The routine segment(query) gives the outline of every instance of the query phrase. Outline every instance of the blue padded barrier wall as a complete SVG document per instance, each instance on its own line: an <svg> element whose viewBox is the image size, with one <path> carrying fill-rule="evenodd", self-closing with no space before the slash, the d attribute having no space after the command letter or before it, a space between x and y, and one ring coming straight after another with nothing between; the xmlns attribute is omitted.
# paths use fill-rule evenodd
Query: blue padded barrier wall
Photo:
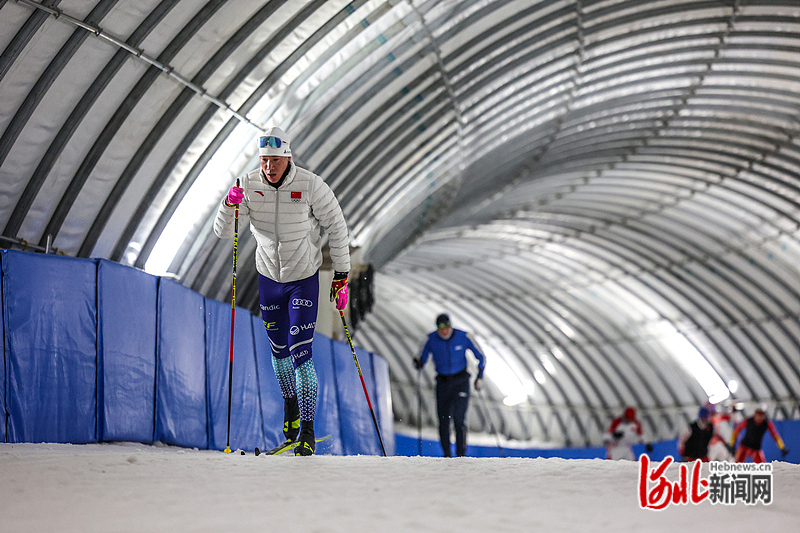
<svg viewBox="0 0 800 533"><path fill-rule="evenodd" d="M382 437L387 455L391 456L395 455L394 422L391 394L391 389L388 363L380 356L374 353L370 353L373 369L376 394L377 398L373 399L373 402L379 422Z"/></svg>
<svg viewBox="0 0 800 533"><path fill-rule="evenodd" d="M800 465L800 420L780 420L773 422L790 452L783 460L773 438L768 433L764 435L763 448L767 462L781 460ZM518 448L504 447L504 453L509 457L541 457L546 458L555 457L569 459L605 459L605 447L540 449L534 448ZM677 438L653 443L654 451L648 454L653 461L661 461L669 455L678 460ZM416 435L407 435L396 433L396 455L405 456L416 456L418 452L418 439ZM475 446L468 444L467 455L474 457L500 457L499 449L495 446ZM442 457L441 447L437 441L422 439L422 456ZM638 457L646 451L644 445L634 445L634 456Z"/></svg>
<svg viewBox="0 0 800 533"><path fill-rule="evenodd" d="M349 345L335 340L333 344L334 365L339 396L339 409L341 420L341 438L344 455L366 454L381 455L380 446L367 402ZM373 376L371 359L366 351L356 347L356 352L361 370L370 398L374 403L375 393L375 386Z"/></svg>
<svg viewBox="0 0 800 533"><path fill-rule="evenodd" d="M605 457L605 447L581 448L556 448L548 449L526 448L518 448L503 446L503 452L506 457L527 457L531 458L540 457L546 458L557 457L573 459L582 458L588 459L595 458L601 459ZM398 433L394 436L396 440L396 456L417 456L419 448L418 435L406 435ZM469 444L470 438L468 433L467 457L502 457L501 453L497 446L478 446ZM422 456L443 457L440 441L422 438Z"/></svg>
<svg viewBox="0 0 800 533"><path fill-rule="evenodd" d="M106 260L88 260L15 251L0 254L0 329L4 334L0 376L0 442L93 442L100 440L151 442L156 440L187 447L222 449L227 436L227 377L229 357L230 309L226 303L209 300L173 281L159 278ZM232 448L271 447L282 442L283 403L272 366L271 352L261 319L240 309L237 314L231 435ZM318 446L319 454L356 454L379 454L377 438L348 345L340 343L335 356L332 339L316 333L313 348L319 386L315 426L318 437L329 433L333 437ZM389 387L381 360L359 348L362 369L380 423L387 433L388 394L376 389L376 376Z"/></svg>
<svg viewBox="0 0 800 533"><path fill-rule="evenodd" d="M158 306L159 321L158 326L158 356L157 363L155 440L186 447L208 448L205 351L204 297L173 281L161 278L159 285Z"/></svg>
<svg viewBox="0 0 800 533"><path fill-rule="evenodd" d="M252 322L250 314L244 309L238 309L235 318L233 372L231 403L230 446L232 450L241 449L251 451L256 447L266 448L262 428L262 420ZM208 449L224 450L227 444L228 394L230 359L230 335L231 305L205 298L206 324L206 356L209 424Z"/></svg>
<svg viewBox="0 0 800 533"><path fill-rule="evenodd" d="M2 251L4 322L7 368L6 407L8 411L7 442L61 442L84 443L97 441L96 428L96 389L97 385L96 362L96 261L14 251Z"/></svg>
<svg viewBox="0 0 800 533"><path fill-rule="evenodd" d="M6 421L7 423L5 400L6 365L5 348L5 339L3 313L3 305L0 306L0 332L3 332L3 341L0 345L0 442L6 442ZM0 265L0 305L3 301L3 293L2 268ZM0 264L2 263L2 259L0 259Z"/></svg>
<svg viewBox="0 0 800 533"><path fill-rule="evenodd" d="M338 391L336 380L336 373L333 360L333 341L328 337L315 333L312 345L313 360L318 379L318 390L315 423L315 433L318 438L330 434L332 438L317 444L317 454L344 455L341 437L341 423L339 411Z"/></svg>
<svg viewBox="0 0 800 533"><path fill-rule="evenodd" d="M606 454L605 447L573 448L520 448L504 446L503 453L508 457L547 458L586 459L604 459ZM396 455L403 456L418 456L419 441L417 436L398 434L394 435L396 439ZM650 455L651 459L661 461L668 455L676 456L677 439L667 441L653 442L654 450ZM469 444L470 438L468 434L467 457L502 457L498 446L478 446ZM422 456L442 457L442 450L439 441L422 438ZM645 452L644 445L637 445L632 448L636 457Z"/></svg>
<svg viewBox="0 0 800 533"><path fill-rule="evenodd" d="M271 349L261 317L251 315L252 328L256 357L257 371L262 420L261 424L267 450L285 441L282 431L283 419L283 402L282 397L272 364L271 355Z"/></svg>
<svg viewBox="0 0 800 533"><path fill-rule="evenodd" d="M423 438L420 443L417 433L410 435L399 433L395 433L395 456L416 456L418 455L430 457L443 457L442 450L438 440L432 440ZM468 443L468 453L472 451L471 447ZM498 457L500 455L498 450ZM469 434L468 439L469 444Z"/></svg>
<svg viewBox="0 0 800 533"><path fill-rule="evenodd" d="M98 420L100 440L109 441L131 441L147 443L153 442L155 413L157 301L158 278L140 271L101 259L98 264L98 394L100 411Z"/></svg>

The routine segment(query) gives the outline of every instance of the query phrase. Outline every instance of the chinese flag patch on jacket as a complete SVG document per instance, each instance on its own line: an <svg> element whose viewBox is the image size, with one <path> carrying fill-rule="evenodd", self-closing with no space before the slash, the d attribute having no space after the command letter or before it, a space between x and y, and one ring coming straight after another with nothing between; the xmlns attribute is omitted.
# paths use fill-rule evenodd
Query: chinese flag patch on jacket
<svg viewBox="0 0 800 533"><path fill-rule="evenodd" d="M302 196L302 192L298 191L292 191L291 194L291 200L294 202L298 202L301 200Z"/></svg>

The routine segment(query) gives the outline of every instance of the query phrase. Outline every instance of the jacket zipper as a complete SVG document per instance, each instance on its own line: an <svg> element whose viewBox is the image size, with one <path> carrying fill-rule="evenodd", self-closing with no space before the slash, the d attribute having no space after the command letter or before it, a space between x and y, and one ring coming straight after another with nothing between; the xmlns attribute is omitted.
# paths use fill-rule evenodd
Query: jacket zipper
<svg viewBox="0 0 800 533"><path fill-rule="evenodd" d="M279 248L280 238L278 228L279 195L278 192L278 188L273 190L275 197L275 214L274 221L276 244L276 257L278 269L277 276L279 279L276 281L281 282L281 264Z"/></svg>
<svg viewBox="0 0 800 533"><path fill-rule="evenodd" d="M454 374L453 373L452 371L453 367L452 368L453 361L452 352L450 342L453 336L454 336L454 332L451 332L450 338L446 339L448 359L448 370L450 370L450 375Z"/></svg>

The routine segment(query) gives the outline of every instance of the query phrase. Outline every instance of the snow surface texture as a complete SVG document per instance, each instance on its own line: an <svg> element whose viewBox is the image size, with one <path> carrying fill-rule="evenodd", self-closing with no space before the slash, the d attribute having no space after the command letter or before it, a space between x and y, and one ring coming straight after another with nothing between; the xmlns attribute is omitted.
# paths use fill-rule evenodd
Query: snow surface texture
<svg viewBox="0 0 800 533"><path fill-rule="evenodd" d="M638 504L638 462L623 461L504 458L459 458L348 456L256 456L125 443L121 444L0 444L0 531L9 532L274 532L278 531L325 532L533 532L641 531L651 533L684 531L732 533L762 531L786 532L796 530L800 513L800 465L774 462L773 483L774 502L770 505L712 505L708 500L698 505L671 505L664 511L642 510ZM677 466L672 464L667 472L667 480L678 481Z"/></svg>

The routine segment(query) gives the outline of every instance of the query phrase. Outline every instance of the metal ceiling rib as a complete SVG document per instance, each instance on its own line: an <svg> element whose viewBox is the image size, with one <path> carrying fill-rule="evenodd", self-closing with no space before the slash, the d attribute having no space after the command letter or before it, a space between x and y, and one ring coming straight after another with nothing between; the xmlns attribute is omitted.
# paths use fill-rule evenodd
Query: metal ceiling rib
<svg viewBox="0 0 800 533"><path fill-rule="evenodd" d="M89 35L86 30L79 28L71 35L69 39L50 63L45 71L40 77L8 125L0 138L0 166L5 159L24 125L67 62L71 59L82 43ZM86 18L87 24L96 24L105 16L118 0L106 0L99 3Z"/></svg>
<svg viewBox="0 0 800 533"><path fill-rule="evenodd" d="M48 235L57 236L65 219L92 172L112 140L123 126L130 114L163 71L158 66L151 66L131 89L127 95L94 143L86 157L81 164L63 195L45 229L43 239ZM205 5L191 21L165 49L157 58L158 63L168 65L174 57L224 2L224 0L216 0Z"/></svg>
<svg viewBox="0 0 800 533"><path fill-rule="evenodd" d="M489 353L489 411L507 438L579 445L598 444L607 423L625 404L639 406L651 437L673 437L698 406L722 387L737 401L770 402L776 417L800 417L800 134L800 7L795 0L317 0L253 2L245 0L75 0L0 1L0 221L6 241L45 243L51 236L61 251L84 257L95 255L143 268L185 199L243 128L275 123L293 134L295 157L327 180L343 207L354 242L377 269L375 310L357 326L356 341L388 358L397 420L417 423L418 377L423 388L422 420L434 426L433 373L416 374L409 362L439 311L450 312L456 327L471 330ZM212 235L213 197L177 248L169 269L181 282L215 299L229 296L229 245ZM254 240L242 233L236 300L253 311L258 310ZM254 150L242 147L219 178L226 181L255 164ZM471 409L469 424L488 431L491 425L482 409Z"/></svg>
<svg viewBox="0 0 800 533"><path fill-rule="evenodd" d="M129 57L129 53L125 50L119 50L84 94L79 103L73 110L54 138L27 184L3 231L3 235L15 235L19 232L23 222L29 211L35 198L39 193L44 184L47 177L80 124L84 120L99 96ZM142 41L174 6L174 2L164 1L146 18L132 34L127 41L130 46L137 47ZM89 34L85 29L77 29L75 34Z"/></svg>
<svg viewBox="0 0 800 533"><path fill-rule="evenodd" d="M3 79L8 71L32 38L40 28L47 18L47 14L42 11L35 11L27 19L22 27L16 32L14 37L0 55L0 80ZM43 0L42 6L52 7L57 6L61 0ZM2 8L2 4L0 4L0 9Z"/></svg>

